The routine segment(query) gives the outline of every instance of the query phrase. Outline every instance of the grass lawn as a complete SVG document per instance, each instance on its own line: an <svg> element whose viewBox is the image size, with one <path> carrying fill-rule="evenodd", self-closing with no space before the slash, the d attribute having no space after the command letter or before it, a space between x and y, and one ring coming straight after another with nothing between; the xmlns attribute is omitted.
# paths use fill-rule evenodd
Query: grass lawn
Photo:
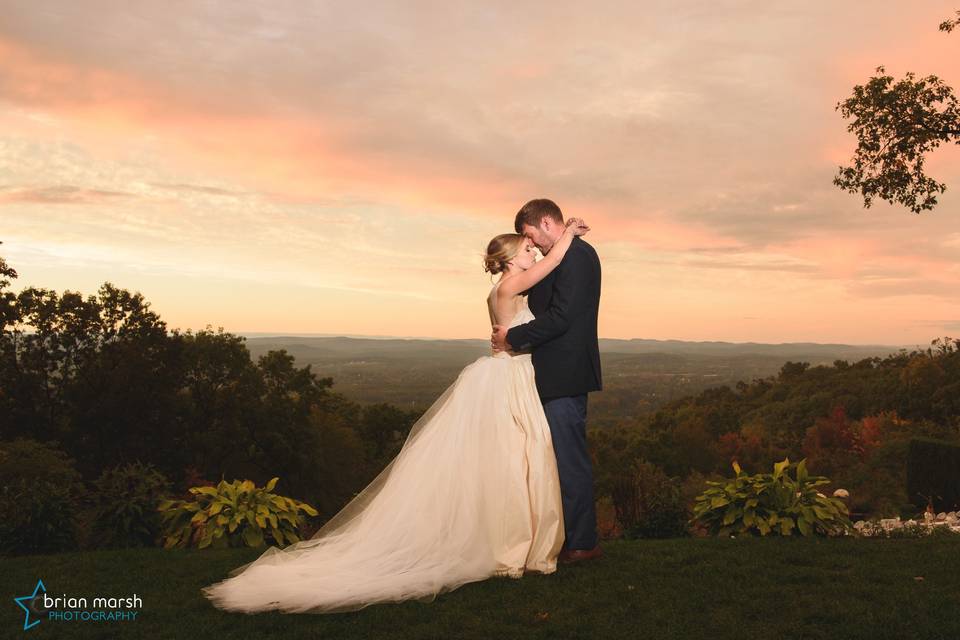
<svg viewBox="0 0 960 640"><path fill-rule="evenodd" d="M519 580L496 578L466 585L429 603L374 605L357 612L337 614L235 614L218 611L201 596L199 588L225 577L229 570L258 556L260 551L246 549L165 551L160 549L89 552L1 559L0 570L4 600L0 637L76 638L539 638L764 639L931 638L960 639L960 538L874 540L866 539L681 539L657 541L607 541L603 559L562 567L552 576L529 575ZM24 615L11 598L31 593L38 579L43 579L49 595L126 596L136 592L144 603L136 620L125 622L69 622L45 620L27 632L22 631Z"/></svg>

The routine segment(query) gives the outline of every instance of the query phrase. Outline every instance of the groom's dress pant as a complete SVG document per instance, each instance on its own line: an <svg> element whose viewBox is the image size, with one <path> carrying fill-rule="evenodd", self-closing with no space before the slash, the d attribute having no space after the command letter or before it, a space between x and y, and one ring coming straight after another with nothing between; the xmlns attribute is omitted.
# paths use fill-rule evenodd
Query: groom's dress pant
<svg viewBox="0 0 960 640"><path fill-rule="evenodd" d="M575 396L544 399L543 406L550 429L557 460L561 488L565 535L564 548L572 550L591 550L598 544L592 468L587 446L586 429L587 394Z"/></svg>

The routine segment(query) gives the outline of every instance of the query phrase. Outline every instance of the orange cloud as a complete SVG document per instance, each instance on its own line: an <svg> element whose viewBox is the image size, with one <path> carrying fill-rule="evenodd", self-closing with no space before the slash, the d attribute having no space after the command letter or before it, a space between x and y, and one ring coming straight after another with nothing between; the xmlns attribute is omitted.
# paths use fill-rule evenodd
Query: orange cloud
<svg viewBox="0 0 960 640"><path fill-rule="evenodd" d="M65 204L89 204L129 197L132 194L93 189L87 189L66 185L61 185L52 187L28 188L19 187L9 188L0 188L0 203L25 203L48 204L54 203Z"/></svg>
<svg viewBox="0 0 960 640"><path fill-rule="evenodd" d="M349 147L349 133L367 125L361 122L338 121L292 114L249 113L203 101L200 97L175 93L169 88L107 70L86 67L48 57L8 41L0 40L0 76L5 78L0 90L7 101L52 115L69 126L71 139L96 149L122 148L133 140L148 136L169 153L175 166L195 168L209 174L228 175L254 189L269 193L284 201L307 201L329 197L331 193L364 195L411 208L453 207L460 213L479 215L511 210L518 206L518 194L530 192L530 186L494 170L465 174L457 167L441 166L427 158L392 158L356 152Z"/></svg>

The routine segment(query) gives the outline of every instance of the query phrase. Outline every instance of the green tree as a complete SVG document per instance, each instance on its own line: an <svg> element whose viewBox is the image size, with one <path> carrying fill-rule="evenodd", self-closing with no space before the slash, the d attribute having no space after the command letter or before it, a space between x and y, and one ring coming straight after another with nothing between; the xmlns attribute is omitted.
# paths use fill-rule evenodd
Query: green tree
<svg viewBox="0 0 960 640"><path fill-rule="evenodd" d="M166 326L140 293L131 293L106 282L95 295L83 300L79 293L65 292L60 300L54 332L61 350L52 357L60 359L64 400L57 426L69 451L77 457L80 470L88 477L98 475L106 467L137 460L172 459L174 434L170 428L174 423L171 402L179 372L170 351L175 345L168 339Z"/></svg>
<svg viewBox="0 0 960 640"><path fill-rule="evenodd" d="M381 403L365 407L358 426L360 435L367 444L369 458L375 467L382 467L396 456L418 416L417 412L404 411L390 404Z"/></svg>
<svg viewBox="0 0 960 640"><path fill-rule="evenodd" d="M11 324L16 314L15 306L16 302L16 296L12 292L7 290L12 281L18 278L18 274L0 255L0 327L1 335L5 335L7 331L7 327Z"/></svg>
<svg viewBox="0 0 960 640"><path fill-rule="evenodd" d="M107 468L136 461L154 466L175 482L196 475L205 478L249 478L261 483L280 475L292 494L318 505L325 515L331 515L379 472L397 452L418 415L385 404L363 409L332 390L333 379L316 375L309 365L300 368L285 350L270 351L253 362L243 337L207 328L198 332L170 331L142 295L104 283L95 296L30 287L17 293L7 290L18 274L0 257L0 437L0 441L27 436L46 443L59 442L87 481L96 478Z"/></svg>
<svg viewBox="0 0 960 640"><path fill-rule="evenodd" d="M838 103L836 107L846 119L850 119L847 129L856 136L859 143L849 166L841 166L833 181L836 186L848 192L861 194L865 208L870 207L875 198L903 205L915 213L933 209L937 203L937 195L946 191L946 185L925 174L925 156L943 144L960 143L960 104L952 88L935 75L918 78L911 72L898 82L880 66L866 84L854 86L852 96ZM941 23L940 30L950 32L960 24L960 18Z"/></svg>
<svg viewBox="0 0 960 640"><path fill-rule="evenodd" d="M17 400L19 395L13 387L19 379L18 370L16 335L14 331L19 314L16 294L7 289L18 276L17 272L0 256L0 439L13 437L14 433L12 418L17 409Z"/></svg>
<svg viewBox="0 0 960 640"><path fill-rule="evenodd" d="M175 332L171 339L175 341L180 375L174 382L177 389L176 425L172 430L178 455L174 457L175 464L193 467L202 477L217 478L224 474L229 479L268 475L270 470L251 465L251 458L255 456L254 438L260 424L261 398L264 392L262 377L252 361L243 337L224 332L221 326L215 333L209 325L195 334L189 329L184 333Z"/></svg>

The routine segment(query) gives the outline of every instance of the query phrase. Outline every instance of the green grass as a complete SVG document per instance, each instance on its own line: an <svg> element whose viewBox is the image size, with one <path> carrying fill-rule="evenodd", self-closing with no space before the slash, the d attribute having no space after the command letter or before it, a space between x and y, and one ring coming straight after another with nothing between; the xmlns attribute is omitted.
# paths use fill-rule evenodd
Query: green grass
<svg viewBox="0 0 960 640"><path fill-rule="evenodd" d="M378 604L357 612L337 614L235 614L218 611L201 596L199 589L226 576L229 570L256 557L260 552L250 549L165 551L158 549L73 553L0 560L4 600L0 637L65 638L431 638L568 638L733 639L960 638L960 538L880 540L858 539L686 539L655 541L605 541L605 558L565 567L550 576L529 575L520 580L497 578L464 586L429 603ZM41 577L51 595L140 595L145 603L136 621L116 623L46 621L26 632L22 631L23 614L11 599L30 592Z"/></svg>

